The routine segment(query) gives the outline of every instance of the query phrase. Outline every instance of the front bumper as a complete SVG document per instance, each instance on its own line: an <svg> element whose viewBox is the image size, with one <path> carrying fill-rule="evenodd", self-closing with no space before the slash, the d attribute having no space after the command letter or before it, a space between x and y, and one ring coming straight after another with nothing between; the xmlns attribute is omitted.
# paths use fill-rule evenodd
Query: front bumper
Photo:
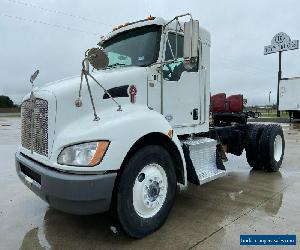
<svg viewBox="0 0 300 250"><path fill-rule="evenodd" d="M29 158L18 152L15 154L16 166L16 170L18 175L25 185L41 198L47 202L52 207L65 212L75 214L93 214L103 212L109 210L114 184L117 173L103 174L96 174L82 175L65 173L52 169Z"/></svg>

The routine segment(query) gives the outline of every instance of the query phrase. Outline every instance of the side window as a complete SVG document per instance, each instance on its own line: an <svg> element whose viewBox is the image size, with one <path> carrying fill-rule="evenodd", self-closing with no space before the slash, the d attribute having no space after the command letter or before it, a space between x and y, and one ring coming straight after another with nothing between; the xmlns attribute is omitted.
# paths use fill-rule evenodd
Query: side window
<svg viewBox="0 0 300 250"><path fill-rule="evenodd" d="M177 59L176 61L165 64L163 68L163 73L164 79L171 81L177 81L180 79L181 75L184 71L189 71L187 70L186 70L183 64L183 43L184 39L182 35L177 35ZM168 33L168 39L166 43L165 57L165 61L172 60L173 60L176 54L176 34L174 33ZM188 70L191 71L197 71L197 69L191 69L193 70Z"/></svg>

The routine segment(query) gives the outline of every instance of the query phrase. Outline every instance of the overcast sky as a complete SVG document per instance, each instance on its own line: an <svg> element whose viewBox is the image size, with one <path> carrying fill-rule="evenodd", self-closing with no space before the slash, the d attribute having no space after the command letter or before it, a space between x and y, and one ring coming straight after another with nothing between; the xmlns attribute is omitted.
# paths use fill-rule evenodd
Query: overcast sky
<svg viewBox="0 0 300 250"><path fill-rule="evenodd" d="M66 77L80 74L81 61L85 50L96 45L100 35L107 33L115 26L130 21L143 19L149 15L160 16L170 19L176 15L189 12L200 21L200 25L209 30L212 36L211 57L211 93L225 92L229 94L242 93L248 100L248 104L266 104L268 100L268 92L272 90L271 101L275 102L276 94L278 63L278 54L263 56L263 47L270 44L272 37L277 33L282 31L290 35L291 39L300 39L300 2L295 0L276 1L272 0L228 0L224 1L216 0L205 1L195 0L184 1L174 0L128 0L118 1L114 0L106 1L87 0L83 1L33 0L0 0L0 94L10 95L18 104L24 95L30 91L29 77L37 68L41 71L37 81L38 85ZM300 76L300 52L296 50L283 53L283 77Z"/></svg>

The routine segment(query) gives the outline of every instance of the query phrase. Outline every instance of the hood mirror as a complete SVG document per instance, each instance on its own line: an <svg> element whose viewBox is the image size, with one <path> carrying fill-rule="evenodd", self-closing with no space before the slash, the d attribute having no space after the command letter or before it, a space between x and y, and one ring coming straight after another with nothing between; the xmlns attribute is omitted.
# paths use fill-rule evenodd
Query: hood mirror
<svg viewBox="0 0 300 250"><path fill-rule="evenodd" d="M93 67L94 68L98 70L103 69L104 69L108 66L109 60L107 54L100 48L92 48L87 51L87 56L88 60Z"/></svg>

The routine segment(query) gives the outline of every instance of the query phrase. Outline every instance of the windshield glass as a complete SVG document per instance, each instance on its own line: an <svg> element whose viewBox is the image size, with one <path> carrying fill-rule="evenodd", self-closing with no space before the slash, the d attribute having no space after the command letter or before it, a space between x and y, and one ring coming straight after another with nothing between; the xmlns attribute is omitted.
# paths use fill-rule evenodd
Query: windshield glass
<svg viewBox="0 0 300 250"><path fill-rule="evenodd" d="M161 26L151 25L153 26L146 26L127 31L119 34L103 43L102 46L107 54L109 59L109 63L108 67L120 65L127 66L147 66L157 61L158 56L159 52L159 47L161 32Z"/></svg>

